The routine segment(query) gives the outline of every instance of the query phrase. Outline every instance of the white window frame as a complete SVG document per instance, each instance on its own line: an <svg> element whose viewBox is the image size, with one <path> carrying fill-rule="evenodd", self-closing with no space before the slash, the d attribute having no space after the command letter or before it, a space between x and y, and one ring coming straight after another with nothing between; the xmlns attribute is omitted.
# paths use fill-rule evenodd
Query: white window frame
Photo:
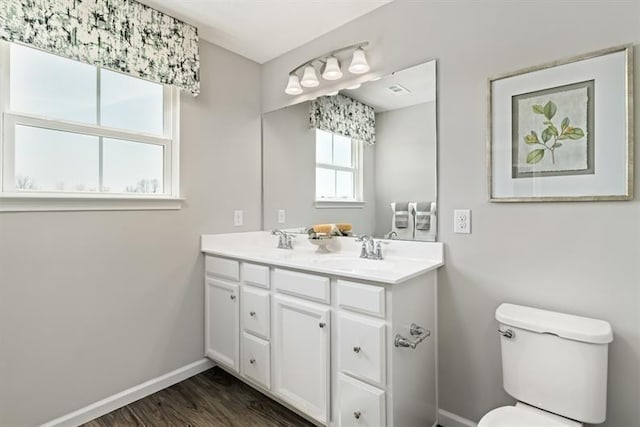
<svg viewBox="0 0 640 427"><path fill-rule="evenodd" d="M163 132L161 136L119 129L16 112L10 110L10 44L0 40L0 212L15 211L56 211L79 210L137 210L180 209L184 200L180 198L179 177L179 148L180 98L179 89L171 86L163 85ZM15 191L15 128L18 124L28 126L100 137L100 145L103 137L163 146L163 160L163 193L159 194L88 192ZM98 85L96 102L100 105L99 93L100 68L96 67ZM103 164L100 158L100 169Z"/></svg>
<svg viewBox="0 0 640 427"><path fill-rule="evenodd" d="M354 199L326 198L318 198L317 186L317 182L315 181L314 195L316 208L360 208L364 206L365 202L363 196L363 169L364 159L363 144L356 140L350 137L352 160L352 166L348 167L318 162L316 157L314 173L319 168L327 169L335 171L346 171L353 172L354 176ZM315 143L314 147L317 152L318 136L319 129L315 129L314 139ZM323 131L332 135L332 151L333 149L333 139L335 133L327 131Z"/></svg>

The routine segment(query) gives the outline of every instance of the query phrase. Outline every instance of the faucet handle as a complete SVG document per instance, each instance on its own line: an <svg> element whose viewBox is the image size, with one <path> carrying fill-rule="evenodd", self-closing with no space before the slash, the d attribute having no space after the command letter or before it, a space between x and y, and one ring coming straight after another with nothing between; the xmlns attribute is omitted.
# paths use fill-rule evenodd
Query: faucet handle
<svg viewBox="0 0 640 427"><path fill-rule="evenodd" d="M381 260L383 259L382 248L381 243L379 240L375 245L375 255L376 259Z"/></svg>

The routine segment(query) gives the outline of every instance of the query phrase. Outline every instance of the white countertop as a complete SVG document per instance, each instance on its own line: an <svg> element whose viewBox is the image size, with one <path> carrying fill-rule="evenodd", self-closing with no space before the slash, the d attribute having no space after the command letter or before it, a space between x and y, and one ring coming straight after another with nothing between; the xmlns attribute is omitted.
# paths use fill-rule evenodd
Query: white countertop
<svg viewBox="0 0 640 427"><path fill-rule="evenodd" d="M278 237L266 231L237 233L201 235L201 249L204 253L271 265L348 278L392 284L397 284L434 270L443 265L443 244L439 242L421 242L390 240L381 240L384 260L368 260L359 257L361 244L353 238L343 237L334 237L328 248L330 253L319 253L317 247L309 242L305 235L297 235L294 239L294 249L277 249Z"/></svg>

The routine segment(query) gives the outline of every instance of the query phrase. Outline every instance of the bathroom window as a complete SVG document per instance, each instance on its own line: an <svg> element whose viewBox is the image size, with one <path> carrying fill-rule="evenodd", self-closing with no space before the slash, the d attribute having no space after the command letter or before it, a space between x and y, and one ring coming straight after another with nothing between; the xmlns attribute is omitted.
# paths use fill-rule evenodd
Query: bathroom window
<svg viewBox="0 0 640 427"><path fill-rule="evenodd" d="M178 151L177 128L179 95L177 89L57 56L24 46L2 42L0 46L1 63L0 98L2 109L1 197L0 210L10 210L6 206L30 205L35 208L23 210L58 210L59 201L64 199L66 207L115 209L122 208L178 208ZM112 206L107 202L118 200Z"/></svg>
<svg viewBox="0 0 640 427"><path fill-rule="evenodd" d="M316 134L316 202L362 202L362 174L361 159L362 155L361 144L347 137L317 129Z"/></svg>

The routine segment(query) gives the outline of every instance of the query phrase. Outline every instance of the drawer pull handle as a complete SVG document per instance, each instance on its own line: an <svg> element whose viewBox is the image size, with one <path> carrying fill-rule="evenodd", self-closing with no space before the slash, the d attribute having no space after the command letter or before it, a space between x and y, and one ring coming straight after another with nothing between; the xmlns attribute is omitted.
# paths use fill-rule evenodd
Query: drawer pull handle
<svg viewBox="0 0 640 427"><path fill-rule="evenodd" d="M326 323L324 322L320 322L319 325L320 328L324 328L326 325Z"/></svg>
<svg viewBox="0 0 640 427"><path fill-rule="evenodd" d="M237 299L236 298L236 295L230 295L230 299L233 300Z"/></svg>
<svg viewBox="0 0 640 427"><path fill-rule="evenodd" d="M355 419L360 419L361 415L361 412L359 411L355 411L353 414Z"/></svg>
<svg viewBox="0 0 640 427"><path fill-rule="evenodd" d="M255 358L251 358L249 361L249 363L253 365L253 363L254 365L256 361Z"/></svg>
<svg viewBox="0 0 640 427"><path fill-rule="evenodd" d="M256 313L255 311L250 311L249 315L252 317L255 317Z"/></svg>
<svg viewBox="0 0 640 427"><path fill-rule="evenodd" d="M353 347L353 352L356 353L360 353L361 351L361 347L359 346L355 346L357 347Z"/></svg>

